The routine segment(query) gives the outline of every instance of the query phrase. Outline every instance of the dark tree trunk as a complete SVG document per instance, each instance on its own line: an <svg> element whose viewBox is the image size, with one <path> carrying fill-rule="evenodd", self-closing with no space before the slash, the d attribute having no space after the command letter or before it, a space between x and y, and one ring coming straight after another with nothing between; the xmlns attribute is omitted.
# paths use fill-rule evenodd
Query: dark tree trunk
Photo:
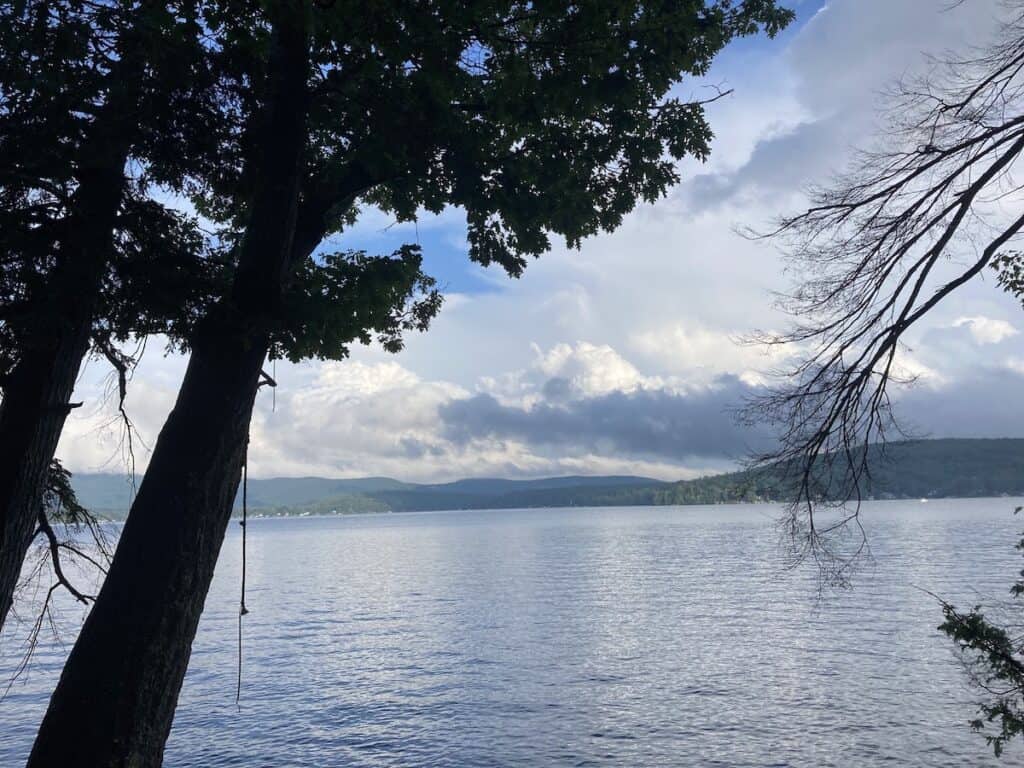
<svg viewBox="0 0 1024 768"><path fill-rule="evenodd" d="M124 529L105 583L68 660L33 749L29 766L159 766L200 615L238 486L257 379L266 351L266 342L240 345L236 336L208 339L194 350L175 406L162 430Z"/></svg>
<svg viewBox="0 0 1024 768"><path fill-rule="evenodd" d="M275 29L273 76L267 110L267 137L253 177L258 179L231 297L208 317L194 338L192 356L176 403L159 436L150 463L123 530L109 574L67 662L30 756L29 768L68 766L149 768L159 766L202 609L238 487L258 378L268 347L268 332L291 254L298 201L299 174L305 141L307 50L306 13L289 4Z"/></svg>
<svg viewBox="0 0 1024 768"><path fill-rule="evenodd" d="M96 117L79 152L76 189L69 205L67 217L57 228L56 263L46 282L45 294L33 299L32 324L21 337L17 361L4 385L0 414L0 629L6 620L28 548L32 539L49 469L70 407L69 403L81 364L89 348L90 335L126 184L124 169L137 132L137 103L141 88L141 61L145 47L140 30L133 28L124 34L122 57L107 76L110 97Z"/></svg>
<svg viewBox="0 0 1024 768"><path fill-rule="evenodd" d="M129 144L125 136L106 136L102 150L93 143L87 152L92 166L81 173L66 228L70 235L64 238L57 267L47 285L48 295L42 299L35 324L28 333L16 364L4 386L0 414L0 628L7 617L26 553L30 545L48 472L64 424L77 375L88 348L90 332L104 269L110 254L116 218L124 190L124 170Z"/></svg>

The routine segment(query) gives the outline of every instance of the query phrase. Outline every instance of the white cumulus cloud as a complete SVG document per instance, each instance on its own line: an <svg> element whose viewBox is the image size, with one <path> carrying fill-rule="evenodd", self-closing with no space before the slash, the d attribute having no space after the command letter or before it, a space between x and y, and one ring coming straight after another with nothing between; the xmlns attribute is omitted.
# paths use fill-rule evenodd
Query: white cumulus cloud
<svg viewBox="0 0 1024 768"><path fill-rule="evenodd" d="M1019 332L1013 325L1006 321L978 315L970 317L960 317L953 322L952 327L958 328L966 327L976 343L984 345L991 344L997 344L1011 337L1016 336Z"/></svg>

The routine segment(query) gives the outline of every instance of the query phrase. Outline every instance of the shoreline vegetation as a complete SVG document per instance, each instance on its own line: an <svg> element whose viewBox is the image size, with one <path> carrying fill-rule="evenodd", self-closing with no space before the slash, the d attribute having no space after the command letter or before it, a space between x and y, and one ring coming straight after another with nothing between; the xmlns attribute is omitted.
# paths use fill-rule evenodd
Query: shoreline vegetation
<svg viewBox="0 0 1024 768"><path fill-rule="evenodd" d="M674 482L634 476L572 476L530 480L468 479L438 484L414 484L383 477L334 479L312 477L249 479L248 515L253 518L322 516L447 510L627 506L674 506L743 503L780 503L791 497L791 484L781 470L763 469L737 471ZM871 474L864 486L864 500L1008 497L1024 495L1024 439L939 439L896 442L872 448ZM130 502L132 486L127 475L79 474L71 479L81 503L106 520L123 520ZM241 513L240 496L233 511L236 517Z"/></svg>

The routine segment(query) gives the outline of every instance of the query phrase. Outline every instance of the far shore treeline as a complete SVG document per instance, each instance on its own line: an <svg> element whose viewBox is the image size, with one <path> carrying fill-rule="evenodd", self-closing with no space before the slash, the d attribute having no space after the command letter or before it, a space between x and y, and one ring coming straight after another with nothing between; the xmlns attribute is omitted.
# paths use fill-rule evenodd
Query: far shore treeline
<svg viewBox="0 0 1024 768"><path fill-rule="evenodd" d="M316 477L249 479L248 508L255 516L297 516L464 509L500 509L542 507L682 505L786 501L788 485L783 472L760 469L713 475L677 483L632 476L573 476L531 480L469 479L439 484L415 484L382 477L334 479ZM1007 496L1024 496L1024 439L943 439L894 442L873 451L872 474L865 486L865 498L886 499ZM81 503L103 517L121 520L130 504L131 485L129 477L112 474L78 474L72 480Z"/></svg>

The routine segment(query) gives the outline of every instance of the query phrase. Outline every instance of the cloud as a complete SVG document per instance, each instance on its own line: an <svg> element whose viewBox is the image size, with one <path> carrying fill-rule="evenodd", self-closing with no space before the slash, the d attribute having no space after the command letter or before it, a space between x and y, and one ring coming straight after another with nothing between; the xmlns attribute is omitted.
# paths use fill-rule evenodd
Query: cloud
<svg viewBox="0 0 1024 768"><path fill-rule="evenodd" d="M749 430L738 426L732 413L753 391L735 376L721 376L712 386L683 394L664 388L608 391L557 403L540 402L528 407L503 404L488 393L453 401L439 408L444 434L456 444L466 445L483 440L513 440L530 445L554 448L569 454L584 452L680 462L695 458L733 460L741 459L753 449L764 446L766 435L763 430Z"/></svg>
<svg viewBox="0 0 1024 768"><path fill-rule="evenodd" d="M729 374L718 377L711 386L682 393L666 388L607 392L599 395L570 397L571 390L558 378L557 396L528 405L503 403L490 394L483 393L442 404L439 410L444 437L456 445L469 448L508 441L540 451L566 455L592 454L691 465L697 460L726 466L772 446L772 435L765 426L745 427L734 419L735 409L764 390ZM931 383L891 388L898 422L912 434L933 437L1003 437L1024 435L1024 408L1020 408L1020 392L1024 391L1024 365L982 369L938 387Z"/></svg>
<svg viewBox="0 0 1024 768"><path fill-rule="evenodd" d="M973 0L967 3L941 2L934 0L832 0L810 19L784 54L799 78L798 93L801 103L817 114L841 111L871 119L881 90L898 78L929 67L926 54L936 55L987 41L995 28L997 19L1005 15L1005 4L998 0Z"/></svg>
<svg viewBox="0 0 1024 768"><path fill-rule="evenodd" d="M995 319L979 315L971 317L961 317L953 322L952 327L957 328L966 327L975 342L982 345L997 344L1020 333L1013 325L1004 320Z"/></svg>
<svg viewBox="0 0 1024 768"><path fill-rule="evenodd" d="M764 383L766 370L781 366L798 351L794 348L748 343L741 332L730 333L710 329L698 323L676 323L666 327L647 330L636 334L631 341L631 347L646 360L658 364L691 382L708 382L724 374L735 374L749 384Z"/></svg>
<svg viewBox="0 0 1024 768"><path fill-rule="evenodd" d="M435 469L448 448L436 432L438 406L454 398L470 394L448 382L425 381L396 362L368 363L352 362L319 364L315 378L308 385L279 392L275 408L268 413L264 399L254 417L250 455L255 475L316 474L334 476L386 473L406 476L405 465L420 463Z"/></svg>
<svg viewBox="0 0 1024 768"><path fill-rule="evenodd" d="M766 427L741 427L734 418L734 410L761 391L761 384L732 373L703 376L653 376L611 346L576 341L534 351L529 365L478 381L472 389L448 381L424 378L393 360L280 366L276 399L264 389L259 397L251 429L250 469L253 476L303 475L344 476L388 475L420 482L486 475L518 477L575 473L635 473L672 480L731 468L751 452L767 448L771 438ZM954 377L930 372L921 385L894 391L898 419L916 433L934 436L1010 436L1024 434L1024 412L1018 402L1024 379L1024 363L1012 355L1001 365L976 368ZM113 403L102 404L103 370L91 368L95 406L70 420L60 452L75 471L120 471L125 465ZM139 470L144 469L150 445L173 402L176 361L157 357L150 373L137 379L130 390L128 406L143 442L135 444ZM900 365L929 370L910 356ZM964 326L947 332L970 334Z"/></svg>
<svg viewBox="0 0 1024 768"><path fill-rule="evenodd" d="M695 176L680 192L693 210L704 211L726 205L789 205L808 184L823 182L844 166L852 148L873 142L880 123L883 94L899 80L927 70L932 65L927 57L985 42L991 36L1004 10L999 0L981 0L960 4L939 4L932 0L836 0L825 5L807 21L781 57L791 78L783 83L759 83L782 97L776 123L768 122L754 141L744 163ZM771 74L777 78L781 71L772 67Z"/></svg>
<svg viewBox="0 0 1024 768"><path fill-rule="evenodd" d="M1024 437L1024 411L1021 394L1024 390L1024 366L1016 369L1011 362L1005 366L995 365L979 368L941 388L913 387L901 394L896 403L896 413L902 425L915 434L926 437Z"/></svg>
<svg viewBox="0 0 1024 768"><path fill-rule="evenodd" d="M129 445L125 427L116 405L117 385L113 373L104 360L90 360L84 365L72 400L83 401L83 407L72 411L65 423L57 453L67 466L75 471L124 472L132 466L133 460L138 470L144 470L149 458L149 452L167 415L173 406L186 361L179 355L163 356L152 351L160 348L159 340L153 340L143 366L129 381L125 406L134 427L133 439Z"/></svg>
<svg viewBox="0 0 1024 768"><path fill-rule="evenodd" d="M608 345L597 345L586 342L580 342L574 345L563 343L557 345L545 353L536 347L538 359L534 367L545 375L565 382L567 388L582 395L590 396L621 392L632 392L642 387L661 384L659 379L643 376L635 366L624 358Z"/></svg>
<svg viewBox="0 0 1024 768"><path fill-rule="evenodd" d="M725 204L766 206L799 199L804 187L836 170L837 159L846 156L844 152L855 132L846 120L838 116L822 119L813 119L791 127L781 134L764 136L757 144L748 161L734 172L699 174L683 186L681 193L691 209L698 212L717 209Z"/></svg>

